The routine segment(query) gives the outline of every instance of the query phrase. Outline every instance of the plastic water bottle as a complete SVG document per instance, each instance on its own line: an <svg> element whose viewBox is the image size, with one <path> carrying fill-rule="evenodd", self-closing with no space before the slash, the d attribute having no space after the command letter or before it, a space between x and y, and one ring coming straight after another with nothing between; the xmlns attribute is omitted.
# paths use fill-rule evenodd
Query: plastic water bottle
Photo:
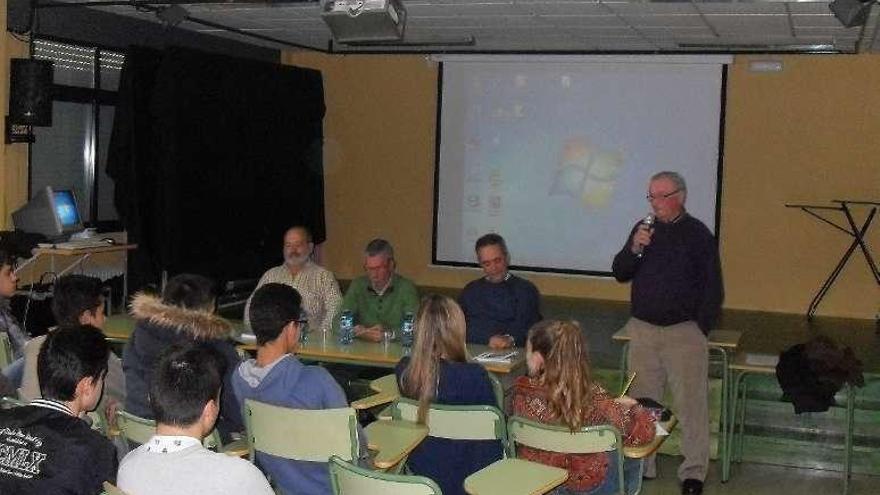
<svg viewBox="0 0 880 495"><path fill-rule="evenodd" d="M300 342L305 344L308 340L310 329L308 321L308 316L304 309L300 313Z"/></svg>
<svg viewBox="0 0 880 495"><path fill-rule="evenodd" d="M338 340L341 345L348 345L352 343L354 339L354 317L352 311L346 310L341 313L340 320L339 333Z"/></svg>
<svg viewBox="0 0 880 495"><path fill-rule="evenodd" d="M411 312L406 312L401 323L400 334L400 343L402 347L407 348L412 346L414 338L414 314Z"/></svg>

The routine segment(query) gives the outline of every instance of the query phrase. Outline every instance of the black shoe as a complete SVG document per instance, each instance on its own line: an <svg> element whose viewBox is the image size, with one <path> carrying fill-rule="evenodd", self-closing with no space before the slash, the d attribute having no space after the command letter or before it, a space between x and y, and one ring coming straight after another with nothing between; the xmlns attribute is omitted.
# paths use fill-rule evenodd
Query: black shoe
<svg viewBox="0 0 880 495"><path fill-rule="evenodd" d="M696 479L688 478L683 481L681 491L682 495L701 495L703 491L703 482Z"/></svg>

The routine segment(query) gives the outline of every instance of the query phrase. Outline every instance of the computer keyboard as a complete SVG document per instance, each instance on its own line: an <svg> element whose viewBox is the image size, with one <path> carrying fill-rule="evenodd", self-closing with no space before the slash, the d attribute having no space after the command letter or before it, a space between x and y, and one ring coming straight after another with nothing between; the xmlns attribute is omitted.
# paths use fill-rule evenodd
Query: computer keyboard
<svg viewBox="0 0 880 495"><path fill-rule="evenodd" d="M38 247L45 248L64 249L69 250L88 249L104 247L108 247L112 245L109 241L100 239L80 239L57 243L40 243Z"/></svg>

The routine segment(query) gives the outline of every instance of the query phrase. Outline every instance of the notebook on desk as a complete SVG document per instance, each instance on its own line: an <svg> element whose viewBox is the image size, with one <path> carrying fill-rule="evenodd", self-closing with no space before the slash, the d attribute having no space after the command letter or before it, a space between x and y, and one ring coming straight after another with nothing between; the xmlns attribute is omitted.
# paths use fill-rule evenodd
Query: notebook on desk
<svg viewBox="0 0 880 495"><path fill-rule="evenodd" d="M474 357L477 362L489 362L510 363L513 357L517 355L518 351L490 351L484 352Z"/></svg>

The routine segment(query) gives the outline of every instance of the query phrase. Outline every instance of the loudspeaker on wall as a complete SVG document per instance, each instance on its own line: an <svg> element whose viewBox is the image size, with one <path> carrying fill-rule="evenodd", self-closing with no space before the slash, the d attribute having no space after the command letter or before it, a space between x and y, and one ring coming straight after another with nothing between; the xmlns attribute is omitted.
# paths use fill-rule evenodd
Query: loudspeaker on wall
<svg viewBox="0 0 880 495"><path fill-rule="evenodd" d="M52 126L52 105L53 63L47 60L25 59L11 59L10 82L9 117L11 123L36 126Z"/></svg>

